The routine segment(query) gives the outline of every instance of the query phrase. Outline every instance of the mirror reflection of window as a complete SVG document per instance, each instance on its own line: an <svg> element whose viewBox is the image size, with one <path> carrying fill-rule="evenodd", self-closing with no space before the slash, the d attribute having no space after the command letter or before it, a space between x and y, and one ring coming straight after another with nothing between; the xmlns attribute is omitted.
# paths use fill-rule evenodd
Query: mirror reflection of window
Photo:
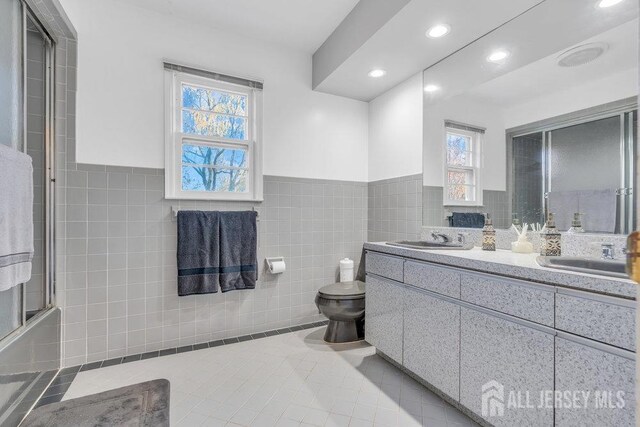
<svg viewBox="0 0 640 427"><path fill-rule="evenodd" d="M480 184L480 178L481 140L484 133L483 129L451 122L445 122L445 150L446 154L444 204L451 206L482 206L482 190Z"/></svg>
<svg viewBox="0 0 640 427"><path fill-rule="evenodd" d="M423 71L423 225L455 227L454 213L489 213L499 230L528 223L537 232L543 227L546 213L554 213L557 227L562 231L610 234L627 234L635 228L634 194L638 97L638 2L622 1L608 7L593 7L599 1L547 0L433 65ZM475 163L473 138L458 129L444 129L441 123L454 120L460 123L481 124L487 131L481 137L482 163ZM445 155L433 156L443 151ZM541 35L532 39L531 34Z"/></svg>

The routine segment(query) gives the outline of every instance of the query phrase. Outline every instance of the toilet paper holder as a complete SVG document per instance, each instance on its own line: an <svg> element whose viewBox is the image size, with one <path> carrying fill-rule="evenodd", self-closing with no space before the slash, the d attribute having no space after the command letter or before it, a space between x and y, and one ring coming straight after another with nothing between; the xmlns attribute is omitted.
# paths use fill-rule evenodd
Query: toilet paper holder
<svg viewBox="0 0 640 427"><path fill-rule="evenodd" d="M278 263L282 262L283 263L285 262L284 257L266 257L265 260L267 264L269 272L273 274L279 274L283 272L284 271L275 271L274 273L274 263L278 262Z"/></svg>

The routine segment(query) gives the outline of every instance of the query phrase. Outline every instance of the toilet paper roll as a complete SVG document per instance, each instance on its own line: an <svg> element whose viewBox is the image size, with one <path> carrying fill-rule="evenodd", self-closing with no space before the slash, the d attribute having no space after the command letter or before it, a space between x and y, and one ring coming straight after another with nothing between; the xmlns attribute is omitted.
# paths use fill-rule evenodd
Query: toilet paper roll
<svg viewBox="0 0 640 427"><path fill-rule="evenodd" d="M348 258L343 258L345 259L340 260L340 282L349 282L354 280L354 261Z"/></svg>
<svg viewBox="0 0 640 427"><path fill-rule="evenodd" d="M275 274L283 273L286 269L286 265L284 260L280 261L275 261L270 263L269 268L270 273Z"/></svg>

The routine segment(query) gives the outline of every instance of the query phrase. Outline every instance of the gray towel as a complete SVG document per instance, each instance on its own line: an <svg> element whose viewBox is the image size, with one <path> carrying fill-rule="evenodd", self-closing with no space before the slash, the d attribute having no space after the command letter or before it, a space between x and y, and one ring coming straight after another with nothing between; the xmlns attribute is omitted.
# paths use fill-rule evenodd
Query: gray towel
<svg viewBox="0 0 640 427"><path fill-rule="evenodd" d="M5 291L19 284L28 282L31 277L32 261L34 250L33 201L33 170L31 157L14 149L0 143L0 291Z"/></svg>
<svg viewBox="0 0 640 427"><path fill-rule="evenodd" d="M224 292L236 289L254 289L257 279L257 228L256 221L257 213L252 211L240 212L221 212L179 211L178 216L178 249L177 253L178 273L178 292L180 296L218 292L219 288Z"/></svg>

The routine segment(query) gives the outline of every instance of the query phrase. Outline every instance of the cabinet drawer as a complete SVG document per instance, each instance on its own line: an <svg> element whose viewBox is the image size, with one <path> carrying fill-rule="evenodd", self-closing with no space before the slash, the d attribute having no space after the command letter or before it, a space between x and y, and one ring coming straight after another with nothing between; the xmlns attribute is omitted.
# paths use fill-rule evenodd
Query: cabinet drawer
<svg viewBox="0 0 640 427"><path fill-rule="evenodd" d="M461 273L453 269L436 266L432 264L407 261L404 268L404 282L414 286L458 299L460 298L460 287Z"/></svg>
<svg viewBox="0 0 640 427"><path fill-rule="evenodd" d="M404 259L372 252L367 252L366 257L366 272L394 280L399 282L403 282L404 276L403 265L404 267Z"/></svg>
<svg viewBox="0 0 640 427"><path fill-rule="evenodd" d="M635 318L636 310L634 302L575 291L559 290L556 296L556 328L568 332L629 350L635 351Z"/></svg>
<svg viewBox="0 0 640 427"><path fill-rule="evenodd" d="M554 326L554 303L555 287L539 285L517 280L480 274L465 274L461 277L461 299L476 305L511 315L547 326Z"/></svg>

